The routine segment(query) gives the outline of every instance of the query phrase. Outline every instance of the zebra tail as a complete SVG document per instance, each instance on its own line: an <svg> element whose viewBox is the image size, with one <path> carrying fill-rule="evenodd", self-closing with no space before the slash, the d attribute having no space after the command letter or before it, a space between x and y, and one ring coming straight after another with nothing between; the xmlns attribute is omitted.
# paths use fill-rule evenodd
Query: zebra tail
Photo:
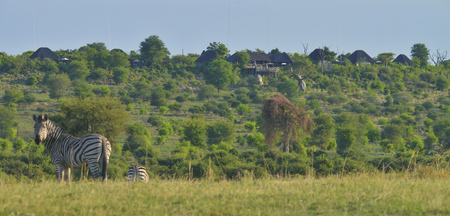
<svg viewBox="0 0 450 216"><path fill-rule="evenodd" d="M101 153L102 167L101 166L102 178L103 182L106 182L107 178L107 174L108 164L109 163L106 147L107 143L105 142L109 142L105 139L107 138L103 138L102 141L102 149Z"/></svg>

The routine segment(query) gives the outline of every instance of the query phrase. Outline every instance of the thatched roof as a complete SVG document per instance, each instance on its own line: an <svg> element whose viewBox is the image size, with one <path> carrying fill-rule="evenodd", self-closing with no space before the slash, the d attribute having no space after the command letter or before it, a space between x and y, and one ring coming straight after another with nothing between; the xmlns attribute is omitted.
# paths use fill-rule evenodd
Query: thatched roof
<svg viewBox="0 0 450 216"><path fill-rule="evenodd" d="M116 49L113 49L109 52L113 53L111 52L120 52L126 54L128 54L121 49L117 48L114 48Z"/></svg>
<svg viewBox="0 0 450 216"><path fill-rule="evenodd" d="M41 59L46 58L48 58L54 60L58 60L58 56L48 48L46 47L41 47L30 56L30 59L41 58Z"/></svg>
<svg viewBox="0 0 450 216"><path fill-rule="evenodd" d="M276 63L292 63L293 61L288 54L284 52L279 54L270 54L254 52L246 52L249 54L250 60L251 61L258 61ZM234 54L226 59L228 62L235 63L236 61L235 52L235 54Z"/></svg>
<svg viewBox="0 0 450 216"><path fill-rule="evenodd" d="M219 56L219 54L215 51L207 50L209 51L205 51L200 55L195 62L198 63L203 63L212 61L213 59Z"/></svg>
<svg viewBox="0 0 450 216"><path fill-rule="evenodd" d="M320 61L321 59L323 50L319 48L316 49L312 52L309 54L309 58L314 61Z"/></svg>
<svg viewBox="0 0 450 216"><path fill-rule="evenodd" d="M405 55L403 54L399 54L401 55L398 55L396 59L392 62L401 63L407 65L412 65L412 63L410 59Z"/></svg>
<svg viewBox="0 0 450 216"><path fill-rule="evenodd" d="M272 56L270 56L271 62L276 63L293 63L293 61L290 57L286 52L284 52L280 54L268 54Z"/></svg>
<svg viewBox="0 0 450 216"><path fill-rule="evenodd" d="M355 63L364 61L367 62L374 63L374 61L367 53L362 50L357 50L351 54L348 58L351 62L355 64Z"/></svg>

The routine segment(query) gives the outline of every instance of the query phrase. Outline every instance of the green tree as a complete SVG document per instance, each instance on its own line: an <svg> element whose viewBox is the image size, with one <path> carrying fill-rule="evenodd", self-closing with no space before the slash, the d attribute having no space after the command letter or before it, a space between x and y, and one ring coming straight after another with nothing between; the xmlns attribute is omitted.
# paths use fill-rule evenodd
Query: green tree
<svg viewBox="0 0 450 216"><path fill-rule="evenodd" d="M153 36L150 36L140 43L140 46L141 60L143 60L145 64L150 65L159 65L165 60L169 58L170 53L166 47L163 41L159 39L159 37L155 35L151 35Z"/></svg>
<svg viewBox="0 0 450 216"><path fill-rule="evenodd" d="M211 84L215 86L218 90L225 89L228 85L236 83L237 77L233 69L232 64L226 61L225 59L217 58L207 64L205 68L203 70L204 78L207 84Z"/></svg>
<svg viewBox="0 0 450 216"><path fill-rule="evenodd" d="M411 54L413 58L416 57L420 60L420 65L421 67L425 67L428 65L429 53L429 49L422 43L415 43L411 48Z"/></svg>
<svg viewBox="0 0 450 216"><path fill-rule="evenodd" d="M229 51L227 47L223 44L219 42L212 42L212 44L211 42L207 48L207 50L212 51L214 51L218 53L218 55L222 57L228 54Z"/></svg>
<svg viewBox="0 0 450 216"><path fill-rule="evenodd" d="M167 103L166 96L166 92L163 87L164 86L157 86L159 87L155 87L151 92L151 105L160 107L161 106L165 106Z"/></svg>
<svg viewBox="0 0 450 216"><path fill-rule="evenodd" d="M243 115L251 112L251 107L247 105L243 104L241 104L236 108L236 112L237 111L239 115Z"/></svg>
<svg viewBox="0 0 450 216"><path fill-rule="evenodd" d="M270 54L281 54L281 51L277 48L272 49L269 53Z"/></svg>
<svg viewBox="0 0 450 216"><path fill-rule="evenodd" d="M139 122L134 122L126 126L126 133L128 136L126 140L125 147L124 145L123 151L129 150L132 151L136 150L139 147L145 147L145 145L151 145L151 134L150 132L142 122L138 121ZM142 143L129 143L129 141L131 141L132 136L142 136L146 142Z"/></svg>
<svg viewBox="0 0 450 216"><path fill-rule="evenodd" d="M33 86L37 84L38 83L38 79L34 76L31 76L27 78L26 83L28 85Z"/></svg>
<svg viewBox="0 0 450 216"><path fill-rule="evenodd" d="M88 65L86 61L84 60L75 60L69 63L68 62L67 74L68 74L70 79L73 80L78 79L85 80L88 75L89 77L90 72L88 68Z"/></svg>
<svg viewBox="0 0 450 216"><path fill-rule="evenodd" d="M220 121L219 122L215 122L208 125L207 128L207 140L208 144L221 144L219 143L224 142L231 143L234 139L234 135L236 128L234 124L230 122Z"/></svg>
<svg viewBox="0 0 450 216"><path fill-rule="evenodd" d="M37 98L35 94L32 94L28 92L29 93L24 93L24 95L23 102L28 105L35 104L33 103L37 102Z"/></svg>
<svg viewBox="0 0 450 216"><path fill-rule="evenodd" d="M328 147L334 134L335 126L335 125L332 118L329 114L322 113L317 116L313 118L314 124L315 122L315 127L312 133L311 140L313 145L315 145L326 148Z"/></svg>
<svg viewBox="0 0 450 216"><path fill-rule="evenodd" d="M395 147L392 143L391 145L391 141L387 139L383 139L385 140L380 141L379 145L387 152L390 152L388 153L395 151Z"/></svg>
<svg viewBox="0 0 450 216"><path fill-rule="evenodd" d="M0 104L0 137L5 138L8 136L8 130L16 126L18 123L15 119L15 111L12 110Z"/></svg>
<svg viewBox="0 0 450 216"><path fill-rule="evenodd" d="M24 96L23 92L19 91L20 90L13 88L15 89L5 90L5 94L4 94L3 98L7 104L14 104L19 103L24 100Z"/></svg>
<svg viewBox="0 0 450 216"><path fill-rule="evenodd" d="M11 149L13 145L12 144L9 140L1 139L0 137L0 151L7 151Z"/></svg>
<svg viewBox="0 0 450 216"><path fill-rule="evenodd" d="M43 58L45 59L39 60L40 64L38 68L39 71L46 73L57 73L59 69L58 66L58 65L54 60L47 58Z"/></svg>
<svg viewBox="0 0 450 216"><path fill-rule="evenodd" d="M74 88L74 95L77 97L86 98L93 97L94 95L93 91L92 93L93 87L86 82L83 82L79 84Z"/></svg>
<svg viewBox="0 0 450 216"><path fill-rule="evenodd" d="M110 97L96 97L94 98L70 98L62 102L60 106L60 109L64 116L60 117L56 122L68 131L68 133L81 137L89 134L96 133L101 134L108 138L111 142L114 142L116 137L123 131L124 131L125 125L129 118L129 114L125 111L125 107L119 99Z"/></svg>
<svg viewBox="0 0 450 216"><path fill-rule="evenodd" d="M236 52L234 55L236 59L236 63L240 69L245 69L250 60L250 57L248 53L244 51L238 51L240 52Z"/></svg>
<svg viewBox="0 0 450 216"><path fill-rule="evenodd" d="M207 147L206 144L206 123L203 119L199 118L191 118L183 123L181 127L180 142L186 141L190 142L192 146L199 147L200 149L204 149Z"/></svg>
<svg viewBox="0 0 450 216"><path fill-rule="evenodd" d="M290 100L297 100L299 96L300 90L300 88L297 81L286 76L282 76L277 86L278 92L282 93L284 95Z"/></svg>
<svg viewBox="0 0 450 216"><path fill-rule="evenodd" d="M168 108L164 106L160 106L159 109L159 113L160 111L161 115L165 115L166 113L169 109Z"/></svg>
<svg viewBox="0 0 450 216"><path fill-rule="evenodd" d="M257 127L256 124L256 122L248 121L250 122L246 122L244 126L244 127L249 133L254 132Z"/></svg>
<svg viewBox="0 0 450 216"><path fill-rule="evenodd" d="M99 81L104 81L107 77L108 73L107 70L106 70L102 68L94 68L91 72L89 76L92 80Z"/></svg>
<svg viewBox="0 0 450 216"><path fill-rule="evenodd" d="M52 98L59 99L64 96L69 92L71 86L71 82L68 75L66 74L56 74L58 75L53 75L48 79L47 83L50 93L50 97Z"/></svg>
<svg viewBox="0 0 450 216"><path fill-rule="evenodd" d="M258 132L254 134L249 134L246 139L247 144L250 146L257 147L258 150L260 150L264 149L265 145L264 143L265 139L264 135L261 133Z"/></svg>
<svg viewBox="0 0 450 216"><path fill-rule="evenodd" d="M338 127L336 134L337 152L340 156L345 157L349 156L348 154L350 149L355 148L355 140L356 142L355 130L351 127L340 127L339 129Z"/></svg>
<svg viewBox="0 0 450 216"><path fill-rule="evenodd" d="M394 53L388 52L386 53L382 53L378 55L376 59L379 61L381 61L386 67L390 61L391 62L394 58Z"/></svg>
<svg viewBox="0 0 450 216"><path fill-rule="evenodd" d="M122 83L126 83L128 81L128 77L130 73L130 70L128 68L122 67L117 67L113 69L113 79L117 84Z"/></svg>
<svg viewBox="0 0 450 216"><path fill-rule="evenodd" d="M117 49L112 49L110 53L111 53L109 64L109 66L114 68L115 67L125 66L128 65L129 61L128 60L129 57L128 56L125 52L122 51Z"/></svg>
<svg viewBox="0 0 450 216"><path fill-rule="evenodd" d="M430 150L432 150L433 146L433 144L437 143L439 140L435 135L433 131L434 130L430 130L428 134L424 140L425 149L429 151Z"/></svg>
<svg viewBox="0 0 450 216"><path fill-rule="evenodd" d="M157 143L161 145L162 144L163 144L165 140L168 136L173 135L174 131L172 126L169 121L164 121L158 131Z"/></svg>
<svg viewBox="0 0 450 216"><path fill-rule="evenodd" d="M200 89L197 95L197 96L199 100L203 100L205 99L209 100L216 95L217 95L216 88L212 85L203 85Z"/></svg>
<svg viewBox="0 0 450 216"><path fill-rule="evenodd" d="M14 140L12 144L15 152L20 152L21 150L25 150L25 149L27 146L26 142L22 139L20 138L16 138L18 139Z"/></svg>
<svg viewBox="0 0 450 216"><path fill-rule="evenodd" d="M412 139L412 140L410 144L410 148L415 151L419 152L423 152L424 148L425 147L423 142L421 138L420 140L420 137L414 136Z"/></svg>
<svg viewBox="0 0 450 216"><path fill-rule="evenodd" d="M441 77L440 75L436 81L436 86L438 90L445 90L449 87L450 83L446 77L441 75Z"/></svg>

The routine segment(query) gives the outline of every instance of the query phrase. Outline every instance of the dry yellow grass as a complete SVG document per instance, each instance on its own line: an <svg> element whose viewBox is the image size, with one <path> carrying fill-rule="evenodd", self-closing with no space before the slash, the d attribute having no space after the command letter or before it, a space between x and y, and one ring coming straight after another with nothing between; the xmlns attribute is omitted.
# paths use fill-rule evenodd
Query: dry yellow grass
<svg viewBox="0 0 450 216"><path fill-rule="evenodd" d="M23 181L13 181L0 178L0 215L20 214L51 215L310 215L314 214L333 215L446 215L450 214L450 172L446 170L435 170L431 168L423 168L413 173L381 174L363 174L343 176L332 176L317 178L302 177L287 179L265 179L255 180L251 178L247 178L240 181L224 181L212 182L205 180L197 181L152 179L149 184L112 181L105 184L93 182L76 182L59 184L54 181L29 182Z"/></svg>

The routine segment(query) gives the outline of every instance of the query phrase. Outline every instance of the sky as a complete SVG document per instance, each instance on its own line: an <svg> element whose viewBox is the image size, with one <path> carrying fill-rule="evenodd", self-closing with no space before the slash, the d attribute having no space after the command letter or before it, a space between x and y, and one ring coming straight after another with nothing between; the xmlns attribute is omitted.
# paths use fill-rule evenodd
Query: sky
<svg viewBox="0 0 450 216"><path fill-rule="evenodd" d="M275 48L288 53L304 53L304 45L308 47L307 52L311 52L316 48L327 46L332 50L340 54L362 50L374 57L383 52L411 55L411 47L416 43L424 43L431 53L450 51L450 0L189 0L93 0L79 0L75 1L63 0L0 0L0 51L12 55L18 55L24 52L36 50L40 47L47 47L53 50L77 49L89 43L102 42L110 49L118 48L128 53L133 50L138 51L140 43L153 34L159 36L172 55L192 53L201 53L212 42L224 43L232 53L247 49L254 50L258 48L267 52Z"/></svg>

